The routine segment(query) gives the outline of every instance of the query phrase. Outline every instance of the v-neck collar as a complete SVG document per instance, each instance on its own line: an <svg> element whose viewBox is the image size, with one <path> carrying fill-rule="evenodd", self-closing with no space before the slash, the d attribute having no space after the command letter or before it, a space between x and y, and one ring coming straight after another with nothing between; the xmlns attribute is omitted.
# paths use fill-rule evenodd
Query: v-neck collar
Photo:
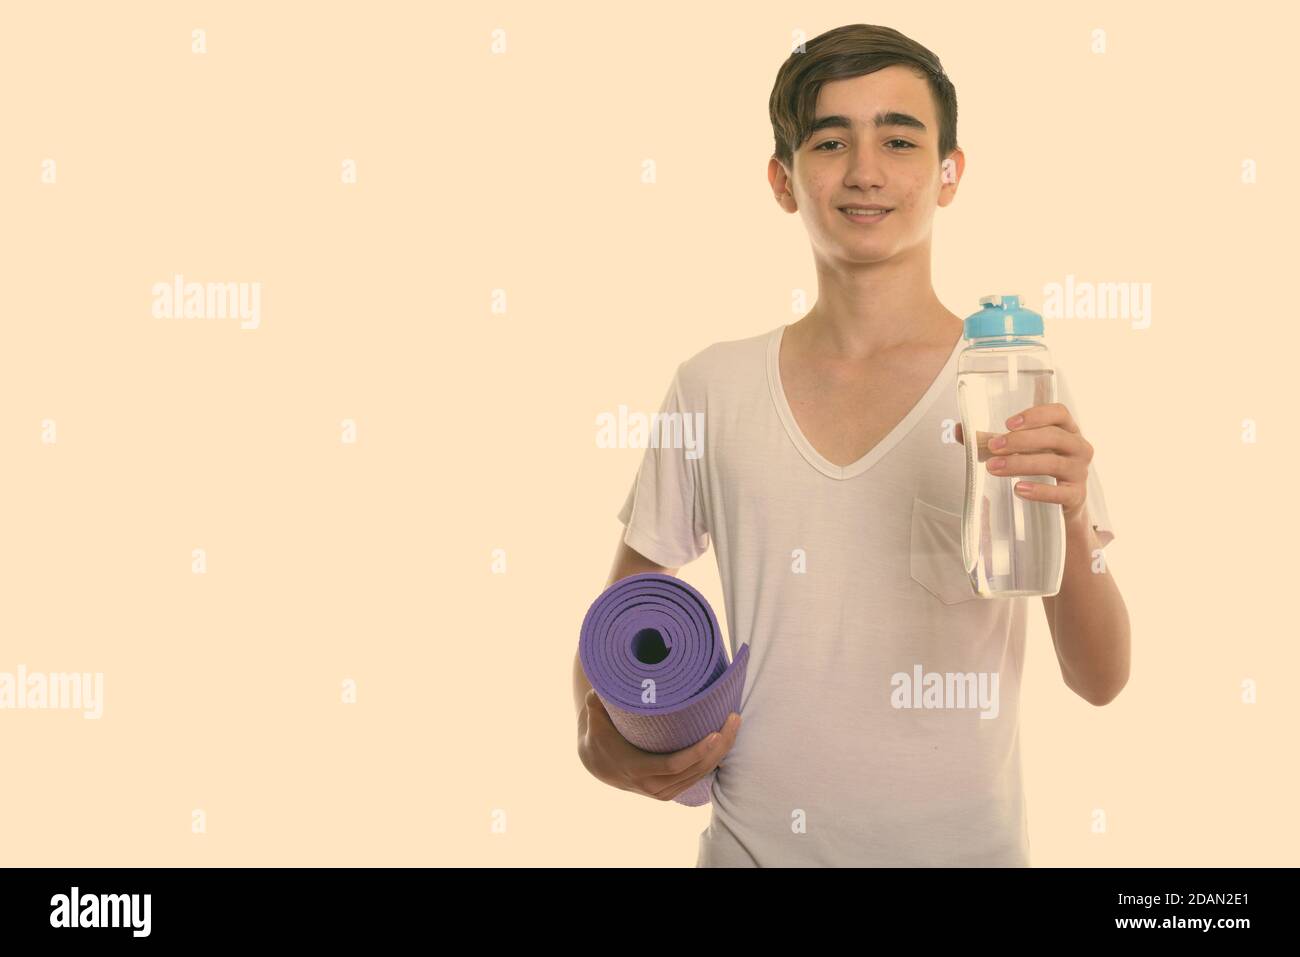
<svg viewBox="0 0 1300 957"><path fill-rule="evenodd" d="M883 457L907 435L937 397L951 383L959 353L966 341L964 336L959 336L946 362L922 396L890 432L857 461L844 466L838 466L823 457L810 443L799 428L786 397L780 376L779 361L780 347L787 324L782 324L769 335L767 350L767 378L773 403L789 437L806 460L820 472L833 479L841 480L852 478L865 472Z"/></svg>

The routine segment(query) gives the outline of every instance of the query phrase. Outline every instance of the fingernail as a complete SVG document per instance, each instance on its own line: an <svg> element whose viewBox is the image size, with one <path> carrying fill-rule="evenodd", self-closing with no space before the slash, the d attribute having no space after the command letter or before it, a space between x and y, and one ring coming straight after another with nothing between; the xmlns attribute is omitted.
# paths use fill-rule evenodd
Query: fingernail
<svg viewBox="0 0 1300 957"><path fill-rule="evenodd" d="M989 461L988 466L990 470L996 470L1005 466L1006 462L1005 458L996 458Z"/></svg>
<svg viewBox="0 0 1300 957"><path fill-rule="evenodd" d="M993 449L999 449L1005 446L1007 440L1005 436L1000 435L993 438L989 441L989 447Z"/></svg>
<svg viewBox="0 0 1300 957"><path fill-rule="evenodd" d="M1024 415L1018 415L1010 419L1007 422L1008 427L1014 429L1023 423L1024 419Z"/></svg>

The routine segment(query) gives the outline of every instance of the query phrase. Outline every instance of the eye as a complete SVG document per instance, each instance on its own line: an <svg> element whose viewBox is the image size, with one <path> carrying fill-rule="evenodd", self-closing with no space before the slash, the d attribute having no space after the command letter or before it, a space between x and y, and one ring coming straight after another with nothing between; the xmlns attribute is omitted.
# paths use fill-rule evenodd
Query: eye
<svg viewBox="0 0 1300 957"><path fill-rule="evenodd" d="M840 141L830 140L822 143L815 147L814 151L834 152L839 150L826 149L826 147L834 145L844 146ZM917 147L908 141L898 138L887 141L888 144L901 144L900 149L907 150L914 149Z"/></svg>

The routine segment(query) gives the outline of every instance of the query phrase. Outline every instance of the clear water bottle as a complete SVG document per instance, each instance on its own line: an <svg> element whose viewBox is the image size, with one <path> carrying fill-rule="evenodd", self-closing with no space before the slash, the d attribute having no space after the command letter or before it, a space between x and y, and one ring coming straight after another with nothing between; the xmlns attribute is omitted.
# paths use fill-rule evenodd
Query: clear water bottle
<svg viewBox="0 0 1300 957"><path fill-rule="evenodd" d="M1056 402L1056 384L1052 359L1043 338L1043 316L1020 306L1019 296L983 296L980 311L964 319L964 338L970 342L959 355L957 389L967 467L962 529L963 560L975 594L987 598L1056 595L1059 591L1065 564L1065 522L1061 504L1029 500L1014 492L1015 482L1030 481L1056 485L1055 477L1027 475L999 476L988 471L987 461L1004 453L988 450L989 439L1010 432L1005 421L1029 407Z"/></svg>

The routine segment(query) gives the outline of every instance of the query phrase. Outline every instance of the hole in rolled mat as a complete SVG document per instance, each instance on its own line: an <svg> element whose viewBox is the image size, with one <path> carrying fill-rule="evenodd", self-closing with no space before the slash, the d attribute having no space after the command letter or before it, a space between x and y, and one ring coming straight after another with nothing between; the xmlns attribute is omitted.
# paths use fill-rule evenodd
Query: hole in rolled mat
<svg viewBox="0 0 1300 957"><path fill-rule="evenodd" d="M636 633L632 640L632 653L638 661L647 664L655 664L667 657L669 650L660 632L653 628L645 628Z"/></svg>

